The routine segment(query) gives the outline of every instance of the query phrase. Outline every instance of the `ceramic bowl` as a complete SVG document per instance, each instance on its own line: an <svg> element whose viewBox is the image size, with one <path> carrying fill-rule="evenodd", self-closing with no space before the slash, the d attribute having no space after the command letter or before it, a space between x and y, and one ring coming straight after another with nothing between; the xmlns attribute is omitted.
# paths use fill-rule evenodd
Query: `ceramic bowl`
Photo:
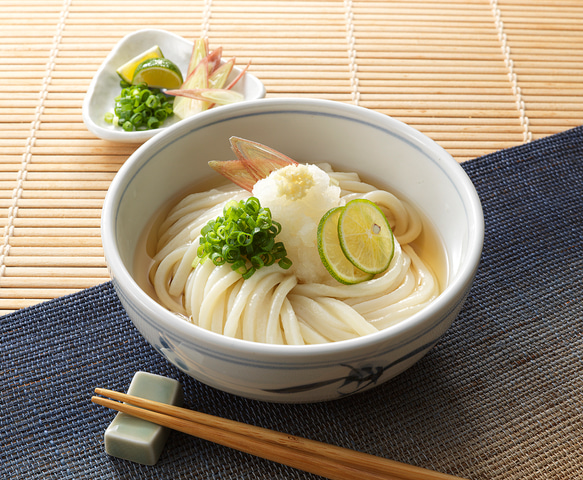
<svg viewBox="0 0 583 480"><path fill-rule="evenodd" d="M102 235L104 252L116 291L132 322L151 345L170 362L199 381L232 394L270 402L313 402L335 399L372 388L403 372L426 354L446 331L460 310L469 291L480 259L483 241L483 216L479 199L471 182L459 164L437 144L416 130L388 116L363 108L333 101L297 99L268 99L227 106L204 113L175 125L142 145L124 164L112 182L103 206ZM400 192L430 220L443 242L447 255L447 279L442 293L424 309L398 324L368 336L329 344L298 346L277 346L229 338L200 328L174 315L156 302L137 284L134 256L144 228L159 208L190 185L213 181L217 175L207 165L207 161L234 159L228 140L233 135L254 140L270 146L301 162L315 163L328 160L337 170L354 171L386 188Z"/></svg>
<svg viewBox="0 0 583 480"><path fill-rule="evenodd" d="M114 104L114 98L121 92L120 79L116 71L121 65L148 49L156 45L160 47L165 57L174 62L185 75L193 47L193 42L165 30L153 29L143 29L129 34L121 39L112 50L99 68L90 85L82 106L82 116L85 124L89 131L102 139L127 143L142 143L167 128L181 121L178 117L172 116L166 120L160 128L151 130L127 132L121 128L105 122L104 117L107 112L113 112ZM241 80L232 88L245 96L245 100L251 100L263 98L266 92L263 83L255 76L247 72ZM242 70L235 65L229 77L229 81L233 80Z"/></svg>

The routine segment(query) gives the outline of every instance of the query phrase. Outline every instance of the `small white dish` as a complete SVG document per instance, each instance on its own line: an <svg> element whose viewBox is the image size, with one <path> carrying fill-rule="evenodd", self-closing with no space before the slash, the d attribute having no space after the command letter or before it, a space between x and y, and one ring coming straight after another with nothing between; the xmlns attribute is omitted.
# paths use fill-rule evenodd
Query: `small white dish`
<svg viewBox="0 0 583 480"><path fill-rule="evenodd" d="M89 131L102 139L120 142L133 143L142 143L167 128L181 121L178 117L173 116L166 120L161 128L150 130L129 132L105 122L104 117L107 112L113 112L114 98L121 92L119 75L115 71L127 61L153 46L158 45L165 56L175 63L185 75L193 48L193 43L175 34L164 30L154 29L144 29L137 31L122 38L105 59L93 79L83 102L82 113L83 120ZM245 100L252 100L264 98L266 92L263 84L258 78L247 72L232 89L244 94ZM228 81L236 77L242 70L235 66Z"/></svg>

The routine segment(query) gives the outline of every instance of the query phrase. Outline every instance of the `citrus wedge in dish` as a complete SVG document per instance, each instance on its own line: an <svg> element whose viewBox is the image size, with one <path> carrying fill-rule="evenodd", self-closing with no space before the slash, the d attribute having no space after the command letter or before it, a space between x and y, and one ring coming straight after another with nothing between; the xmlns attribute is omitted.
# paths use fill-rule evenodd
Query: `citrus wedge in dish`
<svg viewBox="0 0 583 480"><path fill-rule="evenodd" d="M183 82L181 71L171 60L164 58L152 58L144 61L137 66L131 83L135 85L142 83L146 83L149 87L153 87L171 89L179 88Z"/></svg>
<svg viewBox="0 0 583 480"><path fill-rule="evenodd" d="M388 268L394 252L394 237L386 216L374 202L366 199L356 199L347 203L340 214L338 222L338 235L341 249L348 260L359 269L370 274L379 274Z"/></svg>
<svg viewBox="0 0 583 480"><path fill-rule="evenodd" d="M323 264L331 275L339 282L345 284L355 284L372 279L374 275L363 271L354 266L346 257L341 247L338 234L338 221L345 207L338 207L330 210L325 214L320 221L317 232L317 244L319 253Z"/></svg>
<svg viewBox="0 0 583 480"><path fill-rule="evenodd" d="M146 60L154 58L164 58L163 54L159 46L156 45L134 57L130 60L125 63L116 70L116 72L120 77L124 81L131 84L136 70L139 65Z"/></svg>

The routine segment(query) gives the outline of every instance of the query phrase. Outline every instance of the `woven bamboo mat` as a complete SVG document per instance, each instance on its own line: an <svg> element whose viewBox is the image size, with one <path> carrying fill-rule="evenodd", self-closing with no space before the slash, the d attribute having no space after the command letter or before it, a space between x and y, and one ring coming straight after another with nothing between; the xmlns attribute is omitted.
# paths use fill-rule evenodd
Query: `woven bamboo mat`
<svg viewBox="0 0 583 480"><path fill-rule="evenodd" d="M252 59L252 72L265 83L268 97L303 96L355 103L390 115L415 127L445 147L459 162L563 131L583 123L583 3L579 0L506 0L300 1L212 0L163 2L150 0L64 0L0 0L0 216L2 223L0 246L0 313L6 313L109 280L102 253L99 228L101 205L109 183L121 164L137 147L100 140L87 131L81 119L81 103L92 77L111 48L125 35L141 28L163 28L192 40L202 34L209 35L211 47L222 45L226 56L236 56L241 65Z"/></svg>

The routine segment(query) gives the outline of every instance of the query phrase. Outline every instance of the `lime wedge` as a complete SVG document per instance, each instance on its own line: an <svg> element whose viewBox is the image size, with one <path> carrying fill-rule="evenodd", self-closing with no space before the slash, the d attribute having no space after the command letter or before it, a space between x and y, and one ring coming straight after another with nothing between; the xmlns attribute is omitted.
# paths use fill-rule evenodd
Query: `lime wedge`
<svg viewBox="0 0 583 480"><path fill-rule="evenodd" d="M342 251L348 260L359 269L370 274L379 274L388 268L394 252L394 240L392 231L385 215L374 202L364 199L356 199L347 203L341 212L338 222L338 235Z"/></svg>
<svg viewBox="0 0 583 480"><path fill-rule="evenodd" d="M137 66L131 83L135 85L145 82L150 87L155 87L171 89L179 88L183 82L182 75L179 68L171 61L165 58L152 58L144 61Z"/></svg>
<svg viewBox="0 0 583 480"><path fill-rule="evenodd" d="M317 232L317 245L321 260L328 271L336 280L344 284L356 284L373 278L373 274L366 273L354 266L346 257L340 245L338 233L338 221L345 207L338 207L330 210L324 215L320 221Z"/></svg>
<svg viewBox="0 0 583 480"><path fill-rule="evenodd" d="M153 58L164 58L161 49L157 45L152 47L144 52L136 56L124 64L116 70L116 73L126 82L131 84L134 76L135 71L139 64L146 60Z"/></svg>

